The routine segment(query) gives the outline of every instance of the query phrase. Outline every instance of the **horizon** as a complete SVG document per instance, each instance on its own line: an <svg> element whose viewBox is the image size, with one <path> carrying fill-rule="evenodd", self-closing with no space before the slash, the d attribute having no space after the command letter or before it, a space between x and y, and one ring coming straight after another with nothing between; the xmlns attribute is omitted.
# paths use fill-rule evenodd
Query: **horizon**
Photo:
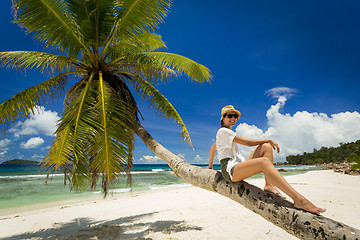
<svg viewBox="0 0 360 240"><path fill-rule="evenodd" d="M167 45L166 51L182 55L206 66L212 71L213 79L211 84L194 84L183 76L156 87L172 104L178 111L189 131L195 151L188 144L180 141L180 131L174 123L158 116L140 96L134 95L144 119L141 123L158 142L177 155L183 158L189 163L207 164L210 148L214 141L219 125L220 111L223 106L231 104L243 114L233 130L238 134L247 138L271 138L279 143L281 152L274 155L274 162L284 162L287 155L300 154L324 147L336 147L341 142L347 143L357 141L360 135L360 80L360 49L358 45L360 34L356 30L360 21L360 2L353 0L344 2L319 0L315 2L308 0L297 3L281 0L275 3L264 0L234 2L231 6L219 5L214 0L204 1L181 0L173 2L170 12L156 32L160 34ZM30 119L16 123L0 139L0 163L10 159L23 158L39 161L44 157L53 139L52 133L63 109L63 95L45 106L40 114L35 114ZM12 23L11 2L4 0L1 4L0 24L7 36L0 39L1 51L22 50L49 51L35 41L17 25ZM1 87L0 92L0 102L13 96L17 93L47 79L40 72L33 70L24 72L6 68L0 68ZM137 136L133 163L163 164L164 162L152 153ZM240 146L240 151L246 158L253 148Z"/></svg>

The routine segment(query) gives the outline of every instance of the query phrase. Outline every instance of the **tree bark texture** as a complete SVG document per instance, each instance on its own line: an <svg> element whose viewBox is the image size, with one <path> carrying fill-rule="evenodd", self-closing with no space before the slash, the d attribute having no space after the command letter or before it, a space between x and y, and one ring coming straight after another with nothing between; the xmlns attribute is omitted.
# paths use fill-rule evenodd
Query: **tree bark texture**
<svg viewBox="0 0 360 240"><path fill-rule="evenodd" d="M140 124L134 128L135 133L139 136L149 149L166 162L171 167L175 174L194 186L218 193L231 199L241 204L250 210L258 214L275 225L283 229L289 233L301 239L345 239L360 240L360 230L328 218L300 210L296 209L293 204L273 194L266 192L259 188L244 181L234 183L225 181L220 172L214 170L197 167L189 164L168 150L152 138L152 137Z"/></svg>

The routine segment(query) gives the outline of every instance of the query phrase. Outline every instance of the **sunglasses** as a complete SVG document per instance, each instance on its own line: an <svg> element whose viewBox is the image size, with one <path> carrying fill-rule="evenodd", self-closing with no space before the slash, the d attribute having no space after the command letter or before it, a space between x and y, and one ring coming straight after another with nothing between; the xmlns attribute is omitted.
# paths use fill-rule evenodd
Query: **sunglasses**
<svg viewBox="0 0 360 240"><path fill-rule="evenodd" d="M234 118L238 119L238 115L236 114L226 114L226 116L230 119L234 117Z"/></svg>

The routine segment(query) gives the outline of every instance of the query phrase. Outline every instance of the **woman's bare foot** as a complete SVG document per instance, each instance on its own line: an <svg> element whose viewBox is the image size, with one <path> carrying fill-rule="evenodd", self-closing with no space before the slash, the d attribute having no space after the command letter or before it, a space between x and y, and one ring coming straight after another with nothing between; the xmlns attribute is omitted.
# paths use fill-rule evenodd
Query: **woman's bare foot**
<svg viewBox="0 0 360 240"><path fill-rule="evenodd" d="M317 207L308 200L306 198L302 198L298 200L294 200L294 206L297 208L310 212L315 214L319 214L325 212L326 210L327 209L319 208Z"/></svg>
<svg viewBox="0 0 360 240"><path fill-rule="evenodd" d="M264 187L264 191L270 192L284 199L286 199L286 197L281 194L275 186L271 186L267 185Z"/></svg>

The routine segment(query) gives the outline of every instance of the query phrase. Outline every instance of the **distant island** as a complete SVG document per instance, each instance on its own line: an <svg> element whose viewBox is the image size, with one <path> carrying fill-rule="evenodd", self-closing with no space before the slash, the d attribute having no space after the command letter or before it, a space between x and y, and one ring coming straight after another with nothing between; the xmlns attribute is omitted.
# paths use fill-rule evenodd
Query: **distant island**
<svg viewBox="0 0 360 240"><path fill-rule="evenodd" d="M27 160L15 159L7 161L6 161L0 164L30 164L37 165L40 163L36 161Z"/></svg>

